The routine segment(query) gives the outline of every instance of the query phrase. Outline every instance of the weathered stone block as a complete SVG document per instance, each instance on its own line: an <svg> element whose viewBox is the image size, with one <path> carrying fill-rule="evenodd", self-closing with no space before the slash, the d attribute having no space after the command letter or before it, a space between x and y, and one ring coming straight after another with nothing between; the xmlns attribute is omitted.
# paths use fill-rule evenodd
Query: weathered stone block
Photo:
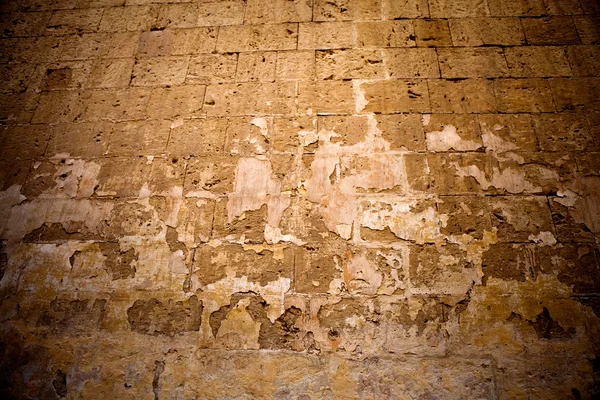
<svg viewBox="0 0 600 400"><path fill-rule="evenodd" d="M465 113L495 112L497 110L496 101L494 95L493 84L490 80L468 79L466 80L429 80L428 84L431 100L431 110L434 112L444 113L448 112Z"/></svg>
<svg viewBox="0 0 600 400"><path fill-rule="evenodd" d="M259 0L250 0L246 7L245 18L245 22L251 24L279 23L290 22L304 22L311 21L313 16L312 1L308 0L277 0L266 2Z"/></svg>
<svg viewBox="0 0 600 400"><path fill-rule="evenodd" d="M362 21L356 23L356 27L358 46L370 48L387 47L414 47L416 43L415 40L415 31L413 21L402 20L398 21ZM397 4L397 1L392 4Z"/></svg>
<svg viewBox="0 0 600 400"><path fill-rule="evenodd" d="M315 0L314 5L314 21L324 21L347 20L364 19L368 20L381 18L381 0L335 0L331 1L321 0Z"/></svg>
<svg viewBox="0 0 600 400"><path fill-rule="evenodd" d="M233 26L227 26L220 28L217 44L217 52L230 52L253 51L261 50L265 51L270 50L292 50L296 49L298 38L298 24L275 24L271 25L255 25Z"/></svg>
<svg viewBox="0 0 600 400"><path fill-rule="evenodd" d="M384 60L390 78L436 78L440 77L437 54L434 49L408 48L410 49L392 49L383 51Z"/></svg>
<svg viewBox="0 0 600 400"><path fill-rule="evenodd" d="M294 82L267 83L253 83L246 83L211 85L207 86L203 110L210 116L222 116L229 115L233 116L271 114L288 115L293 113L295 106L294 102L295 90Z"/></svg>
<svg viewBox="0 0 600 400"><path fill-rule="evenodd" d="M521 23L518 18L470 18L468 19L451 19L449 22L454 46L469 46L498 45L505 46L525 44L525 37Z"/></svg>
<svg viewBox="0 0 600 400"><path fill-rule="evenodd" d="M159 88L152 89L146 110L148 117L153 118L171 119L180 118L198 117L202 114L202 110L206 86L200 85L187 85L182 86Z"/></svg>
<svg viewBox="0 0 600 400"><path fill-rule="evenodd" d="M245 2L238 0L233 0L231 1L207 2L202 2L197 5L198 9L198 15L197 26L214 26L239 25L244 22L244 15L246 11L246 6ZM250 21L249 21L249 23L255 23Z"/></svg>
<svg viewBox="0 0 600 400"><path fill-rule="evenodd" d="M355 31L355 24L343 22L325 22L321 23L300 23L298 30L298 50L309 49L337 49L350 48L354 46L356 42Z"/></svg>
<svg viewBox="0 0 600 400"><path fill-rule="evenodd" d="M479 119L482 135L483 143L487 151L498 153L509 151L537 151L539 147L535 129L534 128L532 117L527 114L514 114L510 115L496 114L480 114Z"/></svg>
<svg viewBox="0 0 600 400"><path fill-rule="evenodd" d="M174 126L171 132L167 149L169 154L180 157L192 156L223 152L226 138L228 120L224 118L204 118L183 121L182 125Z"/></svg>
<svg viewBox="0 0 600 400"><path fill-rule="evenodd" d="M276 74L276 79L279 80L295 79L302 80L313 80L315 77L315 51L281 51L277 53Z"/></svg>
<svg viewBox="0 0 600 400"><path fill-rule="evenodd" d="M322 80L362 79L370 79L383 78L385 73L384 68L384 61L380 51L364 50L327 50L316 52L316 69L317 79Z"/></svg>
<svg viewBox="0 0 600 400"><path fill-rule="evenodd" d="M566 57L564 48L553 46L536 46L532 47L514 47L505 49L505 53L511 77L540 77L567 76L571 76L571 69Z"/></svg>
<svg viewBox="0 0 600 400"><path fill-rule="evenodd" d="M573 113L561 113L559 114L542 114L534 116L535 128L542 151L582 151L593 147L593 140L587 128L587 124L585 119L582 115Z"/></svg>
<svg viewBox="0 0 600 400"><path fill-rule="evenodd" d="M234 53L229 53L225 54L205 54L191 57L185 82L205 84L231 82L235 81L236 67L237 67L238 55Z"/></svg>
<svg viewBox="0 0 600 400"><path fill-rule="evenodd" d="M417 80L412 81L408 80L388 80L370 83L363 83L360 87L364 92L364 98L367 102L359 111L371 112L388 114L389 113L412 112L429 112L431 109L428 89L425 81Z"/></svg>
<svg viewBox="0 0 600 400"><path fill-rule="evenodd" d="M452 46L452 39L448 23L448 20L443 19L435 20L436 19L430 20L419 19L414 21L415 29L415 33L417 46L422 47L433 47Z"/></svg>
<svg viewBox="0 0 600 400"><path fill-rule="evenodd" d="M326 81L306 82L300 81L298 91L298 113L310 115L317 114L351 114L356 110L353 86L351 82L333 81Z"/></svg>
<svg viewBox="0 0 600 400"><path fill-rule="evenodd" d="M189 57L158 57L154 58L147 58L139 59L134 66L132 75L131 84L134 86L167 86L181 84L185 81L189 61Z"/></svg>
<svg viewBox="0 0 600 400"><path fill-rule="evenodd" d="M425 150L425 139L423 125L421 116L414 114L404 114L386 115L382 114L376 116L377 123L377 127L381 132L382 136L390 145L390 150L397 150L420 151Z"/></svg>
<svg viewBox="0 0 600 400"><path fill-rule="evenodd" d="M475 78L480 77L484 78L503 77L508 75L508 69L504 55L503 50L499 48L472 49L468 48L464 49L456 49L438 49L438 53L442 77L447 78Z"/></svg>
<svg viewBox="0 0 600 400"><path fill-rule="evenodd" d="M522 20L523 27L528 43L532 45L549 45L572 44L580 44L581 42L572 18L570 17L555 16L546 18L526 18Z"/></svg>
<svg viewBox="0 0 600 400"><path fill-rule="evenodd" d="M110 134L107 155L112 156L158 156L162 154L166 151L167 142L169 138L170 128L171 123L167 120L149 120L145 121L136 121L116 123Z"/></svg>
<svg viewBox="0 0 600 400"><path fill-rule="evenodd" d="M552 100L552 96L548 82L541 79L528 79L518 80L508 79L506 80L499 80L495 82L495 92L499 111L507 113L532 112L532 113L547 112L552 112L556 110Z"/></svg>
<svg viewBox="0 0 600 400"><path fill-rule="evenodd" d="M71 10L60 10L53 13L49 21L46 31L47 34L54 34L58 35L88 32L93 32L98 29L104 10L100 8L87 8L89 9Z"/></svg>
<svg viewBox="0 0 600 400"><path fill-rule="evenodd" d="M236 82L260 81L261 82L271 82L275 81L275 73L277 54L276 52L253 52L249 53L239 53L238 62L236 72Z"/></svg>

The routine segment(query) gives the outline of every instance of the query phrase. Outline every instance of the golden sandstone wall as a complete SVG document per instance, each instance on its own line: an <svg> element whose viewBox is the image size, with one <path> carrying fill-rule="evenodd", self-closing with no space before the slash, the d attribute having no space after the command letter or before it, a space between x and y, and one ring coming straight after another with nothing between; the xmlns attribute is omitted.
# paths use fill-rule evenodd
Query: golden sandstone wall
<svg viewBox="0 0 600 400"><path fill-rule="evenodd" d="M598 246L600 233L600 5L593 0L95 0L2 1L0 18L1 122L0 201L0 398L30 399L591 399L600 395L600 275Z"/></svg>

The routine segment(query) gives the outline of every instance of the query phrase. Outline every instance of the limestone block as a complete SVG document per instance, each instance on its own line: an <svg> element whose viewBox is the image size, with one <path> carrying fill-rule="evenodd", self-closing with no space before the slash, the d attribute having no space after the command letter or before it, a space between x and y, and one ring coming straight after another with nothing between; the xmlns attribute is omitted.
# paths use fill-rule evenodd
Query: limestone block
<svg viewBox="0 0 600 400"><path fill-rule="evenodd" d="M313 152L317 146L316 143L318 139L317 132L317 118L309 116L302 116L298 117L282 117L274 119L273 131L270 135L270 142L274 151L284 153L296 153L300 147L304 153Z"/></svg>
<svg viewBox="0 0 600 400"><path fill-rule="evenodd" d="M131 6L133 7L105 8L98 30L102 32L133 31L148 31L156 25L157 13L156 7L148 6Z"/></svg>
<svg viewBox="0 0 600 400"><path fill-rule="evenodd" d="M161 155L166 151L167 142L169 137L171 122L166 120L146 120L144 121L133 121L116 123L110 134L107 154L111 156L138 156Z"/></svg>
<svg viewBox="0 0 600 400"><path fill-rule="evenodd" d="M489 0L488 5L491 16L515 16L519 17L524 16L539 16L546 15L545 3L541 0L518 0L510 2L506 2L501 0Z"/></svg>
<svg viewBox="0 0 600 400"><path fill-rule="evenodd" d="M120 121L138 119L145 117L146 108L150 94L150 89L146 88L129 88L127 89L118 89L91 91L84 93L83 104L83 113L81 117L82 121L97 121L101 120Z"/></svg>
<svg viewBox="0 0 600 400"><path fill-rule="evenodd" d="M555 110L549 85L547 80L531 78L532 79L515 80L511 79L503 80L499 80L495 82L495 92L498 104L498 110L502 112L516 113L519 112L530 112L534 113L545 112L552 112Z"/></svg>
<svg viewBox="0 0 600 400"><path fill-rule="evenodd" d="M184 2L174 2L179 4L164 4L156 6L157 19L156 22L156 27L164 29L167 28L175 29L180 28L193 28L197 27L199 12L197 4L191 3L186 1ZM163 2L167 3L171 2Z"/></svg>
<svg viewBox="0 0 600 400"><path fill-rule="evenodd" d="M571 76L571 69L567 60L564 48L553 46L536 46L532 47L514 47L505 49L505 53L511 77L540 77L567 76Z"/></svg>
<svg viewBox="0 0 600 400"><path fill-rule="evenodd" d="M236 75L236 82L247 82L252 81L269 82L273 82L275 79L277 52L253 52L249 53L239 53Z"/></svg>
<svg viewBox="0 0 600 400"><path fill-rule="evenodd" d="M72 122L81 114L83 106L80 92L74 91L56 91L54 92L44 92L39 98L39 104L33 115L32 123L51 123ZM26 110L27 102L19 107L21 113ZM21 99L32 101L27 98L32 96L28 96L20 95ZM29 117L24 122L29 121ZM14 119L9 117L8 119Z"/></svg>
<svg viewBox="0 0 600 400"><path fill-rule="evenodd" d="M239 157L235 156L208 155L191 158L187 163L186 170L186 177L184 187L184 193L189 197L197 196L202 197L222 196L233 191L233 182L235 175L235 170Z"/></svg>
<svg viewBox="0 0 600 400"><path fill-rule="evenodd" d="M436 80L428 80L429 91L431 98L431 107L433 112L443 113L447 112L464 113L495 112L497 109L492 82L488 80L473 79L461 80Z"/></svg>
<svg viewBox="0 0 600 400"><path fill-rule="evenodd" d="M316 52L316 67L317 79L322 80L363 79L368 79L383 78L385 73L384 68L384 62L380 51L362 50L327 50Z"/></svg>
<svg viewBox="0 0 600 400"><path fill-rule="evenodd" d="M431 20L418 19L414 21L415 29L415 33L417 46L422 47L433 47L452 46L452 40L448 23L448 20L443 19Z"/></svg>
<svg viewBox="0 0 600 400"><path fill-rule="evenodd" d="M35 36L42 35L45 31L49 21L52 16L52 12L42 11L43 12L31 13L14 12L2 14L0 21L1 26L4 37L14 37Z"/></svg>
<svg viewBox="0 0 600 400"><path fill-rule="evenodd" d="M237 53L228 53L226 54L204 54L191 57L186 78L186 82L204 84L228 82L234 82L238 57Z"/></svg>
<svg viewBox="0 0 600 400"><path fill-rule="evenodd" d="M107 33L103 32L101 33L93 33L78 35L71 35L64 38L57 50L59 52L58 57L61 60L83 60L93 58L113 58L132 57L135 55L139 38L139 33L135 32L121 32Z"/></svg>
<svg viewBox="0 0 600 400"><path fill-rule="evenodd" d="M482 139L477 120L471 116L467 115L455 115L433 114L424 117L423 123L424 127L427 150L435 152L456 151L475 151L483 147Z"/></svg>
<svg viewBox="0 0 600 400"><path fill-rule="evenodd" d="M421 151L425 150L425 138L423 125L421 116L414 114L398 114L386 115L382 114L376 116L377 124L377 128L381 131L382 137L390 144L390 150L398 150Z"/></svg>
<svg viewBox="0 0 600 400"><path fill-rule="evenodd" d="M558 111L575 110L600 111L600 98L598 90L600 86L600 79L593 77L587 78L554 78L549 80L549 82L555 104Z"/></svg>
<svg viewBox="0 0 600 400"><path fill-rule="evenodd" d="M431 0L429 4L430 14L432 18L470 17L479 16L484 16L488 15L488 11L485 2L481 0L461 0L457 1L445 0Z"/></svg>
<svg viewBox="0 0 600 400"><path fill-rule="evenodd" d="M315 51L300 51L281 51L277 53L276 72L276 79L279 80L295 79L300 80L313 80L315 77Z"/></svg>
<svg viewBox="0 0 600 400"><path fill-rule="evenodd" d="M453 19L449 20L451 34L454 46L471 46L494 45L501 45L505 46L514 45L521 45L525 44L525 38L522 26L518 18L503 17L505 18L485 18Z"/></svg>
<svg viewBox="0 0 600 400"><path fill-rule="evenodd" d="M352 20L358 19L363 20L381 19L381 6L382 0L336 0L332 1L316 0L314 3L314 21L329 21Z"/></svg>
<svg viewBox="0 0 600 400"><path fill-rule="evenodd" d="M247 83L212 85L207 86L204 104L204 110L208 116L220 116L229 115L234 116L264 114L269 114L290 115L294 110L294 105L295 86L293 82L268 83L260 83L251 82Z"/></svg>
<svg viewBox="0 0 600 400"><path fill-rule="evenodd" d="M556 16L545 18L527 18L522 20L523 27L527 41L531 45L548 45L571 44L580 44L581 42L572 18L571 17Z"/></svg>
<svg viewBox="0 0 600 400"><path fill-rule="evenodd" d="M225 118L202 118L183 121L183 124L172 127L167 150L170 154L180 157L202 155L210 153L222 153L226 137L227 121Z"/></svg>
<svg viewBox="0 0 600 400"><path fill-rule="evenodd" d="M298 91L298 113L310 115L316 114L349 114L354 112L356 108L355 103L353 86L351 82L337 81L324 81L308 82L300 81Z"/></svg>
<svg viewBox="0 0 600 400"><path fill-rule="evenodd" d="M307 22L311 21L313 16L312 3L310 0L276 0L268 2L260 0L249 0L246 7L245 22L251 24L277 23L294 22Z"/></svg>
<svg viewBox="0 0 600 400"><path fill-rule="evenodd" d="M134 65L134 59L103 59L92 62L88 86L89 88L123 88L129 86Z"/></svg>
<svg viewBox="0 0 600 400"><path fill-rule="evenodd" d="M131 80L132 86L167 86L181 84L185 81L189 61L189 57L160 57L139 59L134 66Z"/></svg>
<svg viewBox="0 0 600 400"><path fill-rule="evenodd" d="M99 183L96 192L96 196L115 196L123 198L138 198L138 196L148 196L148 193L156 195L167 195L173 193L174 189L183 187L184 169L183 162L160 158L150 160L146 158L113 158L97 160L101 167L97 177Z"/></svg>
<svg viewBox="0 0 600 400"><path fill-rule="evenodd" d="M501 242L528 242L541 243L547 245L552 244L556 241L550 212L547 201L544 197L497 197L489 203L492 214L492 224L497 230L498 240Z"/></svg>
<svg viewBox="0 0 600 400"><path fill-rule="evenodd" d="M13 126L5 127L0 132L0 144L4 156L8 158L24 158L37 159L44 155L46 147L50 138L50 131L41 125L27 125L23 126Z"/></svg>
<svg viewBox="0 0 600 400"><path fill-rule="evenodd" d="M579 36L583 44L596 44L600 43L600 35L595 28L600 20L600 17L592 16L574 16L573 19Z"/></svg>
<svg viewBox="0 0 600 400"><path fill-rule="evenodd" d="M198 281L202 286L214 283L227 277L245 278L249 281L259 283L264 286L270 282L277 281L281 278L292 278L294 258L294 253L292 249L288 248L284 250L281 258L268 249L255 251L251 248L245 249L242 245L225 245L218 250L208 245L203 245L196 250L193 266L193 279Z"/></svg>
<svg viewBox="0 0 600 400"><path fill-rule="evenodd" d="M428 3L423 0L382 0L382 8L383 18L389 20L407 18L412 18L429 17L429 12Z"/></svg>
<svg viewBox="0 0 600 400"><path fill-rule="evenodd" d="M415 46L415 31L413 21L401 20L399 21L362 21L356 23L358 46L370 48L389 47L411 47Z"/></svg>
<svg viewBox="0 0 600 400"><path fill-rule="evenodd" d="M201 115L205 92L206 87L202 85L189 85L187 86L182 86L159 88L152 89L146 111L148 117L153 118L170 119L196 117Z"/></svg>
<svg viewBox="0 0 600 400"><path fill-rule="evenodd" d="M567 49L567 56L574 76L600 76L600 71L598 67L598 63L600 60L600 50L595 46L569 46Z"/></svg>
<svg viewBox="0 0 600 400"><path fill-rule="evenodd" d="M480 114L479 117L483 141L486 151L491 151L496 153L500 153L508 151L537 151L539 147L536 134L531 116L527 114L515 114L511 115L497 114Z"/></svg>
<svg viewBox="0 0 600 400"><path fill-rule="evenodd" d="M482 270L484 274L483 281L484 285L492 278L504 281L515 281L524 282L534 274L534 253L531 246L523 244L505 243L497 243L490 246L489 250L484 253L482 261Z"/></svg>
<svg viewBox="0 0 600 400"><path fill-rule="evenodd" d="M562 113L558 114L542 114L534 116L535 128L542 151L583 151L593 146L593 140L587 128L586 120L582 115L573 113Z"/></svg>
<svg viewBox="0 0 600 400"><path fill-rule="evenodd" d="M51 135L46 152L47 156L51 157L55 157L59 155L67 155L71 157L92 158L96 158L105 155L108 147L108 139L112 128L112 124L105 122L97 122L93 123L71 123L55 125L48 130Z"/></svg>
<svg viewBox="0 0 600 400"><path fill-rule="evenodd" d="M300 23L298 30L298 50L311 49L337 49L350 48L354 46L356 42L355 32L356 28L354 23L346 22L324 22L320 23Z"/></svg>
<svg viewBox="0 0 600 400"><path fill-rule="evenodd" d="M442 77L447 78L475 78L480 77L484 78L503 77L508 76L509 72L503 50L499 48L472 49L468 48L454 48L452 49L439 49L438 52Z"/></svg>
<svg viewBox="0 0 600 400"><path fill-rule="evenodd" d="M405 49L391 49L383 51L385 63L390 78L436 78L440 77L437 55L434 49L414 48L409 48Z"/></svg>
<svg viewBox="0 0 600 400"><path fill-rule="evenodd" d="M298 38L298 25L290 23L286 24L260 25L228 26L220 28L217 44L217 52L230 52L253 51L260 50L264 51L273 50L292 50L296 49Z"/></svg>
<svg viewBox="0 0 600 400"><path fill-rule="evenodd" d="M202 3L198 4L198 17L197 26L214 26L237 25L244 23L244 14L246 6L243 1L234 0L232 1L222 1L214 3Z"/></svg>
<svg viewBox="0 0 600 400"><path fill-rule="evenodd" d="M60 10L53 13L49 21L46 31L47 34L54 34L58 35L97 31L103 14L104 9L98 8L87 8L89 9L71 10Z"/></svg>
<svg viewBox="0 0 600 400"><path fill-rule="evenodd" d="M426 112L430 111L430 106L429 95L426 82L419 80L387 80L370 83L364 83L360 87L364 92L364 98L367 102L362 111L380 113L417 112Z"/></svg>

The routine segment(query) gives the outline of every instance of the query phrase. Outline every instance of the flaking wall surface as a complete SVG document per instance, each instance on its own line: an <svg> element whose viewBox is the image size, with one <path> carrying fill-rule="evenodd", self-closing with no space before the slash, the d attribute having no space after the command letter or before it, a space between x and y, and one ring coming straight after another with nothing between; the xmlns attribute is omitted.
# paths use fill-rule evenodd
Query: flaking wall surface
<svg viewBox="0 0 600 400"><path fill-rule="evenodd" d="M3 1L0 7L0 396L6 399L590 399L599 397L600 349L600 276L598 244L600 237L600 5L595 0L97 0Z"/></svg>

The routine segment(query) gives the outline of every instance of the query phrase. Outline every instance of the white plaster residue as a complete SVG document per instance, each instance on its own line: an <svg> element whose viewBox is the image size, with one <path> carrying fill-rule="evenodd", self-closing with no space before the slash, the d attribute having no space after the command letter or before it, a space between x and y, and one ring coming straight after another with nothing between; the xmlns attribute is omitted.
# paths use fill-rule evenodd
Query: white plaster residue
<svg viewBox="0 0 600 400"><path fill-rule="evenodd" d="M177 119L173 121L170 128L173 129L178 127L184 125L184 120L182 119Z"/></svg>
<svg viewBox="0 0 600 400"><path fill-rule="evenodd" d="M442 151L448 151L452 149L459 151L471 151L476 150L481 147L481 144L475 141L467 140L463 139L457 132L457 128L452 125L445 125L442 131L426 132L426 141L428 150L436 152Z"/></svg>
<svg viewBox="0 0 600 400"><path fill-rule="evenodd" d="M358 114L363 111L369 102L366 98L364 89L361 88L361 86L364 81L357 80L353 80L353 92L355 100L355 110Z"/></svg>
<svg viewBox="0 0 600 400"><path fill-rule="evenodd" d="M557 203L561 204L566 207L571 207L575 205L579 196L574 192L568 189L564 191L558 191L557 194L558 197L553 200L557 202Z"/></svg>
<svg viewBox="0 0 600 400"><path fill-rule="evenodd" d="M362 226L375 230L384 230L386 227L400 239L414 241L420 244L427 242L433 242L444 239L439 229L446 225L447 215L443 214L439 215L433 207L429 207L425 208L420 211L413 211L412 207L417 206L416 201L407 200L407 201L382 202L373 200L363 202L360 220Z"/></svg>
<svg viewBox="0 0 600 400"><path fill-rule="evenodd" d="M185 258L184 254L182 250L177 250L170 255L169 262L169 269L173 274L184 275L189 272L185 264Z"/></svg>
<svg viewBox="0 0 600 400"><path fill-rule="evenodd" d="M318 141L318 136L316 130L310 131L304 131L304 130L298 132L298 137L301 144L301 145L305 147L309 145Z"/></svg>
<svg viewBox="0 0 600 400"><path fill-rule="evenodd" d="M537 192L542 191L540 187L535 186L530 182L525 179L525 174L521 171L509 167L501 171L497 168L493 168L491 179L487 179L485 172L480 170L477 166L473 165L464 167L460 166L456 163L451 163L456 169L458 175L462 177L471 176L475 178L484 190L488 190L491 186L497 189L503 189L511 193L521 193L525 191L530 192Z"/></svg>
<svg viewBox="0 0 600 400"><path fill-rule="evenodd" d="M421 117L421 121L423 126L425 127L429 125L431 117L431 115L429 114L423 114Z"/></svg>
<svg viewBox="0 0 600 400"><path fill-rule="evenodd" d="M146 181L140 189L138 196L138 198L142 199L150 197L151 193L149 189L148 184Z"/></svg>
<svg viewBox="0 0 600 400"><path fill-rule="evenodd" d="M167 218L165 222L166 225L172 227L177 227L178 223L178 217L183 201L183 187L175 186L171 187L170 191L166 197L167 207L169 213Z"/></svg>
<svg viewBox="0 0 600 400"><path fill-rule="evenodd" d="M486 151L498 152L502 152L519 149L517 145L504 139L497 135L484 124L482 124L482 138L484 146L486 149ZM503 127L499 125L495 125L493 130L497 131L501 130Z"/></svg>
<svg viewBox="0 0 600 400"><path fill-rule="evenodd" d="M100 171L101 166L93 161L87 161L76 159L68 159L65 163L58 166L55 175L55 180L56 184L55 188L50 190L45 194L54 195L62 192L69 197L78 198L88 197L92 195L98 182L97 177Z"/></svg>
<svg viewBox="0 0 600 400"><path fill-rule="evenodd" d="M551 232L541 232L535 235L534 234L530 234L528 238L530 240L534 242L535 243L540 244L543 246L550 246L556 244L556 240L554 236Z"/></svg>
<svg viewBox="0 0 600 400"><path fill-rule="evenodd" d="M251 122L251 124L256 126L259 127L261 133L264 137L268 137L268 123L265 118L261 118L257 117L258 118L254 118Z"/></svg>
<svg viewBox="0 0 600 400"><path fill-rule="evenodd" d="M348 291L352 294L364 294L371 295L376 294L383 280L383 275L377 268L370 263L365 254L361 254L353 257L343 268L344 270L344 278Z"/></svg>
<svg viewBox="0 0 600 400"><path fill-rule="evenodd" d="M276 244L282 242L289 242L301 246L305 244L305 242L301 240L292 234L285 234L285 235L281 233L281 229L277 227L273 227L266 223L264 233L265 241L269 244Z"/></svg>
<svg viewBox="0 0 600 400"><path fill-rule="evenodd" d="M227 204L228 214L228 221L231 222L245 211L257 210L261 208L263 204L267 204L268 212L268 224L274 227L278 227L283 211L290 205L290 196L281 193L281 183L276 179L272 178L272 171L270 161L257 158L241 158L238 162L235 174L234 192L229 195L229 199Z"/></svg>

